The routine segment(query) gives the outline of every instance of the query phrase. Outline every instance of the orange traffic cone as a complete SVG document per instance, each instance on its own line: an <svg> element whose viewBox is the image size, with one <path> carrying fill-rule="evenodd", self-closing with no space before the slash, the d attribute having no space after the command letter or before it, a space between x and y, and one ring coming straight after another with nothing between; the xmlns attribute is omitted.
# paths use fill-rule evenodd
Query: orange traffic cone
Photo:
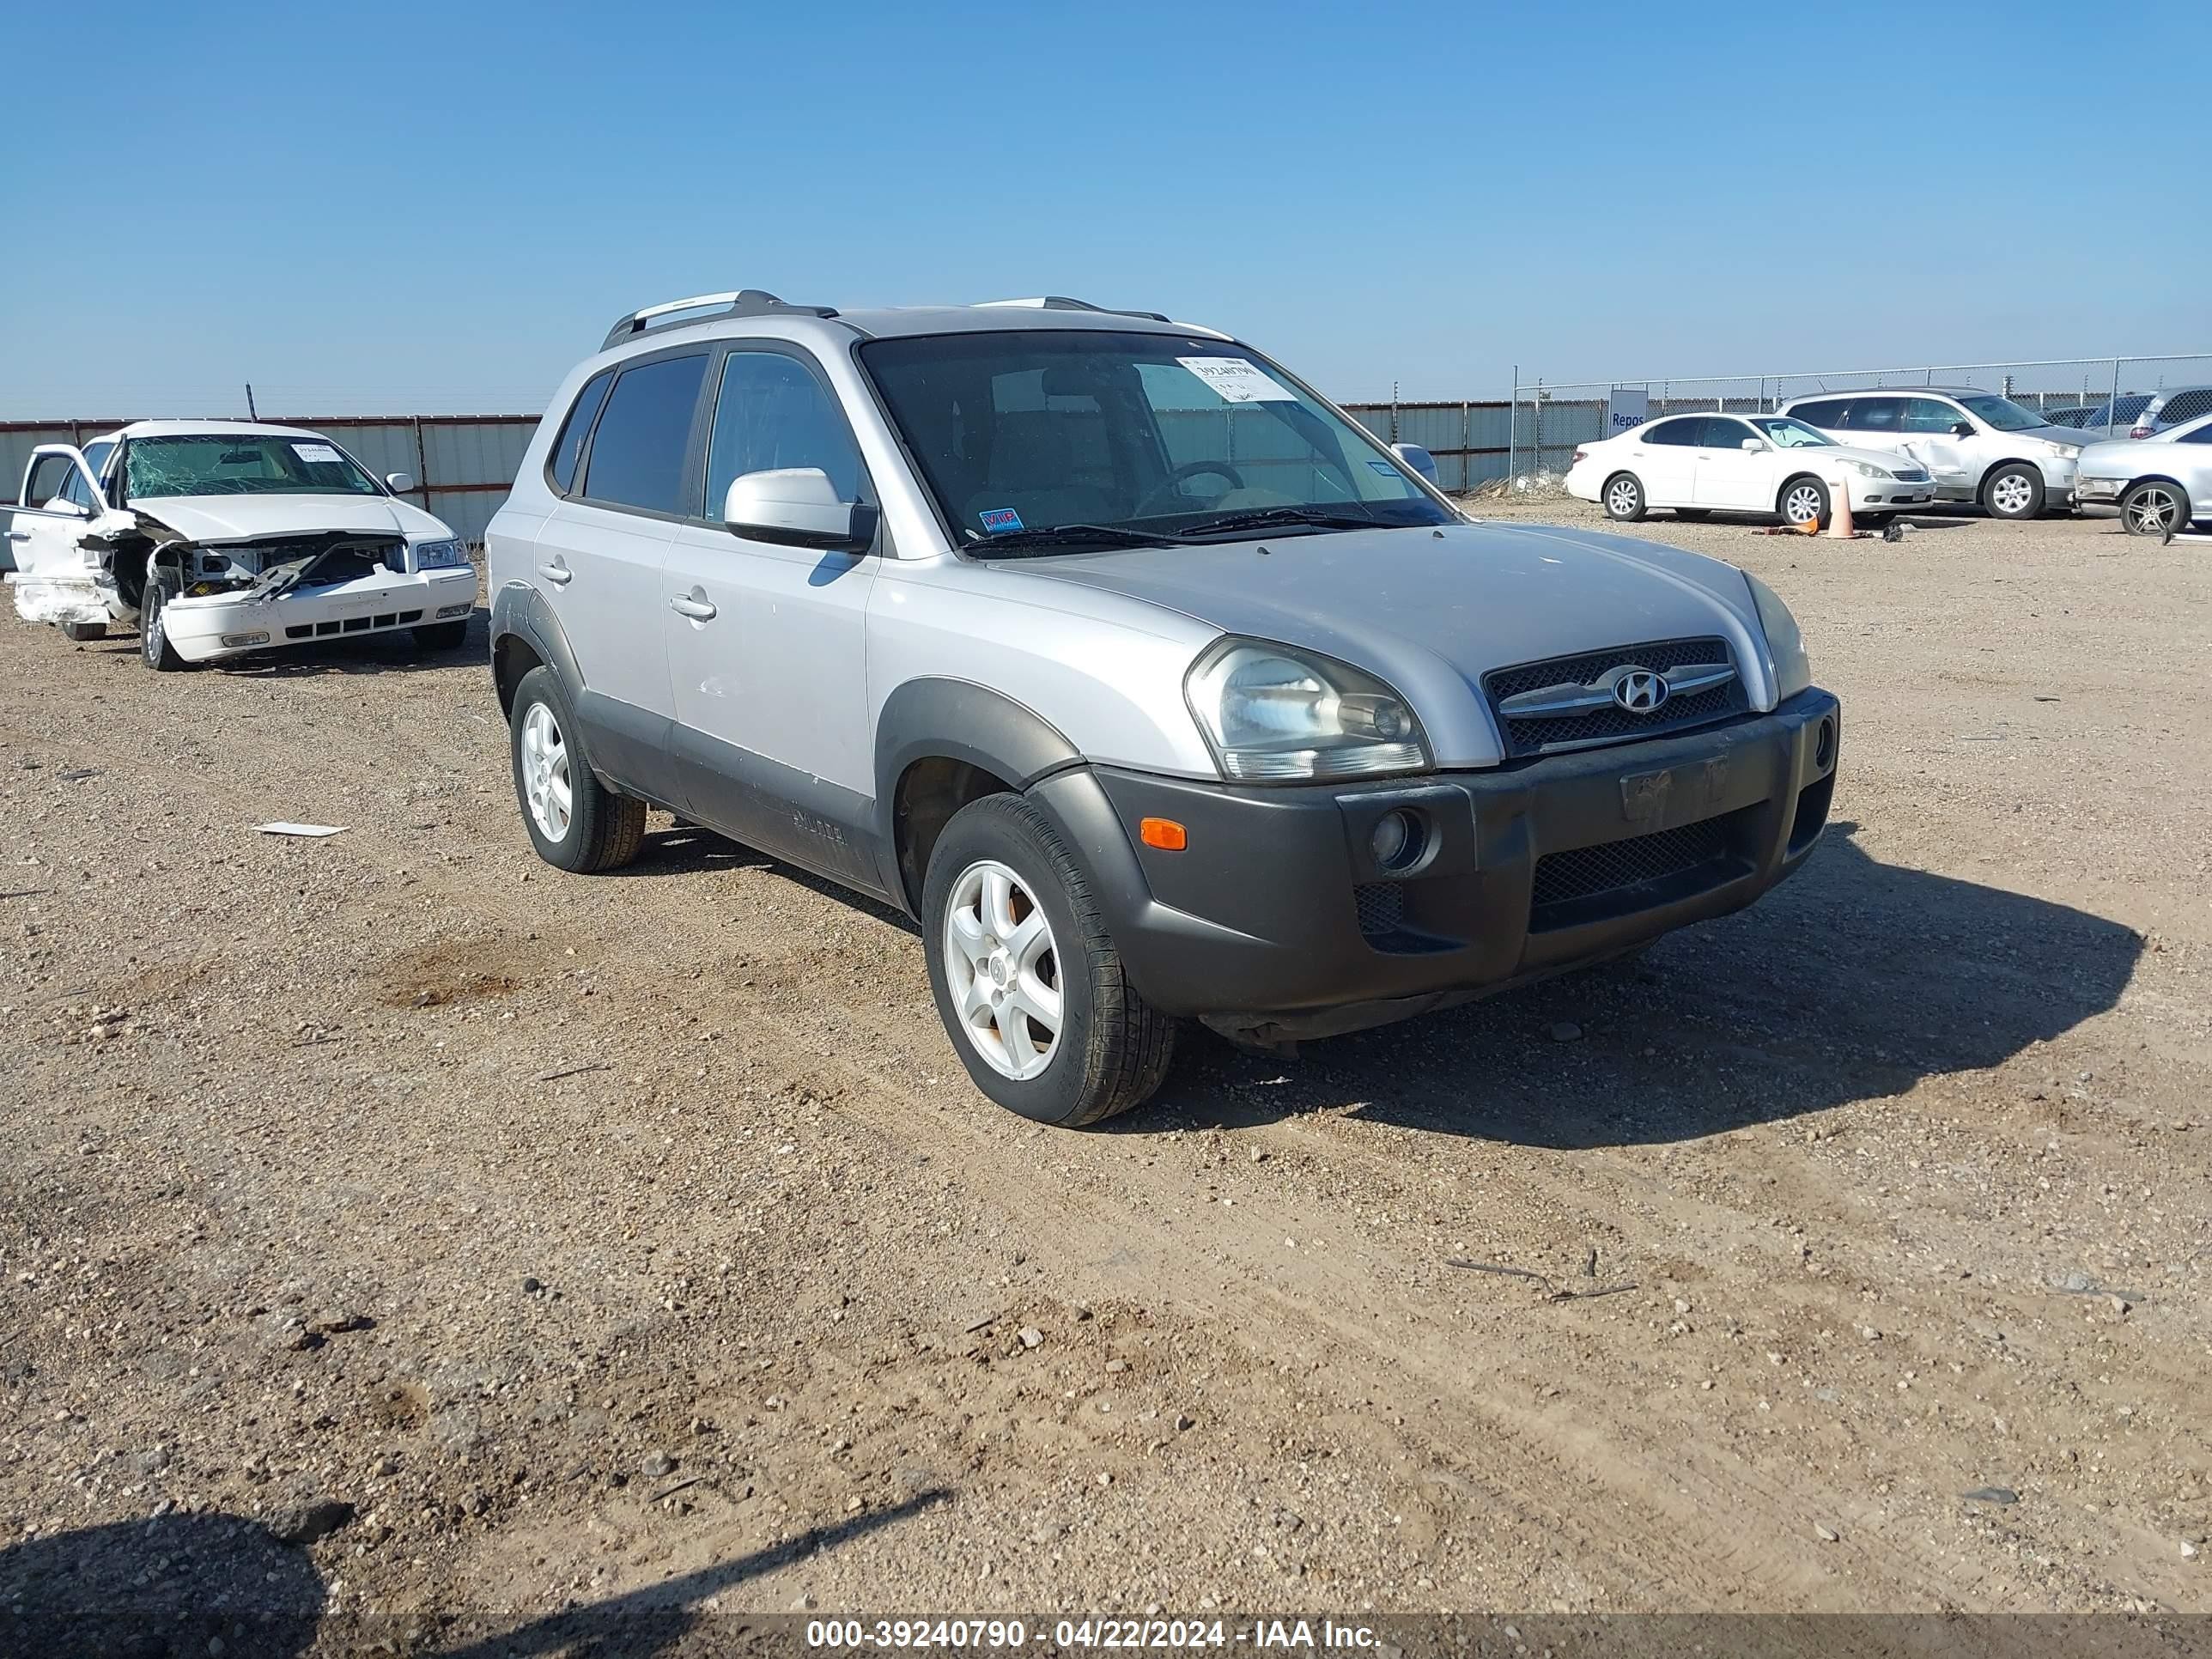
<svg viewBox="0 0 2212 1659"><path fill-rule="evenodd" d="M1851 539L1855 534L1850 503L1847 479L1839 474L1832 483L1830 520L1825 534L1830 538Z"/></svg>

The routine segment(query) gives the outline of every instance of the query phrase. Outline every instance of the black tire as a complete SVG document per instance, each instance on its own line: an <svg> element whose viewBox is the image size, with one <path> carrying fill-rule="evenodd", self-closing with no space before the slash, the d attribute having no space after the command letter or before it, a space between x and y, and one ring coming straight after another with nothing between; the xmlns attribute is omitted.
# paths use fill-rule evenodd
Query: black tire
<svg viewBox="0 0 2212 1659"><path fill-rule="evenodd" d="M1711 509L1692 507L1677 507L1672 510L1674 517L1678 520L1692 522L1700 522L1710 519Z"/></svg>
<svg viewBox="0 0 2212 1659"><path fill-rule="evenodd" d="M85 643L96 641L106 638L106 629L104 623L62 623L58 625L65 638L76 643Z"/></svg>
<svg viewBox="0 0 2212 1659"><path fill-rule="evenodd" d="M1786 524L1800 526L1811 522L1825 529L1830 521L1832 505L1831 495L1824 482L1814 475L1799 475L1786 480L1778 495L1776 509Z"/></svg>
<svg viewBox="0 0 2212 1659"><path fill-rule="evenodd" d="M170 644L161 621L161 612L167 600L174 595L168 579L149 576L143 591L139 621L142 663L158 672L178 672L189 666Z"/></svg>
<svg viewBox="0 0 2212 1659"><path fill-rule="evenodd" d="M2123 524L2128 534L2157 537L2163 539L2189 530L2191 507L2187 491L2179 485L2166 479L2150 479L2133 484L2121 497L2118 506Z"/></svg>
<svg viewBox="0 0 2212 1659"><path fill-rule="evenodd" d="M551 670L540 665L526 675L516 690L510 711L510 755L518 803L525 827L540 859L557 868L576 873L592 873L617 868L633 861L641 845L647 811L646 802L609 789L598 780L581 746L580 732L562 685ZM525 772L525 744L532 710L544 707L561 750L569 794L569 816L557 839L541 828L532 808Z"/></svg>
<svg viewBox="0 0 2212 1659"><path fill-rule="evenodd" d="M416 645L425 652L443 653L459 649L465 642L469 624L468 619L463 619L417 626L410 630Z"/></svg>
<svg viewBox="0 0 2212 1659"><path fill-rule="evenodd" d="M2022 463L2011 463L1996 469L1984 479L1981 492L1981 504L1995 517L2009 520L2032 520L2042 514L2046 490L2041 476L2034 467Z"/></svg>
<svg viewBox="0 0 2212 1659"><path fill-rule="evenodd" d="M1146 1003L1131 983L1092 894L1090 877L1043 813L1019 796L1002 793L973 801L951 817L933 848L921 906L925 950L933 995L949 1039L977 1088L999 1104L1034 1121L1070 1128L1094 1124L1141 1103L1158 1090L1170 1068L1176 1023ZM1035 899L1052 932L1054 969L1063 1009L1056 1048L1044 1070L1033 1079L1018 1079L996 1070L962 1024L945 959L945 915L962 877L985 860L1005 866Z"/></svg>
<svg viewBox="0 0 2212 1659"><path fill-rule="evenodd" d="M1631 472L1620 472L1607 479L1601 493L1601 501L1609 518L1620 522L1637 522L1644 520L1648 511L1648 502L1639 478Z"/></svg>

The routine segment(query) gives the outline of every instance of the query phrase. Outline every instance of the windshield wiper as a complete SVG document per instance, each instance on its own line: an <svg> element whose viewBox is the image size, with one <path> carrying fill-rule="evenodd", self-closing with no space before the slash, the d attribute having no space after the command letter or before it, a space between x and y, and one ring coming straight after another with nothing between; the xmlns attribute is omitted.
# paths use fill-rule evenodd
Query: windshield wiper
<svg viewBox="0 0 2212 1659"><path fill-rule="evenodd" d="M1355 515L1310 507L1277 507L1229 514L1182 526L1179 533L1187 538L1281 526L1310 526L1322 529L1357 529L1393 527L1370 515Z"/></svg>
<svg viewBox="0 0 2212 1659"><path fill-rule="evenodd" d="M1071 524L1024 529L981 537L968 543L963 550L974 557L992 557L1005 554L1083 547L1150 547L1181 544L1187 538L1178 534L1136 531L1112 526Z"/></svg>

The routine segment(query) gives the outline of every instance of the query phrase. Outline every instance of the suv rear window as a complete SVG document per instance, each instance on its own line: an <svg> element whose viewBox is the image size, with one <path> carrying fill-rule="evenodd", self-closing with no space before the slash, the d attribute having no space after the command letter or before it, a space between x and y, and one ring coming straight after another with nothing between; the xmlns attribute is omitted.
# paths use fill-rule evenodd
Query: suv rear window
<svg viewBox="0 0 2212 1659"><path fill-rule="evenodd" d="M2161 426L2179 425L2212 410L2212 387L2184 390L2171 396L2160 409L2156 418Z"/></svg>
<svg viewBox="0 0 2212 1659"><path fill-rule="evenodd" d="M1835 427L1840 424L1847 399L1827 399L1796 405L1787 412L1795 418L1818 428Z"/></svg>
<svg viewBox="0 0 2212 1659"><path fill-rule="evenodd" d="M565 495L573 489L579 460L595 418L616 373L611 368L593 377L581 391L562 428L548 467L557 489Z"/></svg>
<svg viewBox="0 0 2212 1659"><path fill-rule="evenodd" d="M687 448L708 356L703 353L653 361L624 369L616 381L590 441L583 495L590 500L671 514L683 512L681 485L686 468Z"/></svg>

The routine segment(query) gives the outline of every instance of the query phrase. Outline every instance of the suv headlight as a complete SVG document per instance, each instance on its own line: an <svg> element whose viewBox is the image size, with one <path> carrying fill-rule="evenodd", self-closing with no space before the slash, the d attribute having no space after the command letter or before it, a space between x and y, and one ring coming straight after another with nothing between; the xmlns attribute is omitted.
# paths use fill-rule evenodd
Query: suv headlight
<svg viewBox="0 0 2212 1659"><path fill-rule="evenodd" d="M1186 698L1226 779L1247 781L1328 781L1417 771L1431 764L1425 739L1410 706L1382 682L1340 661L1285 647L1235 639L1220 641L1200 656L1186 677Z"/></svg>
<svg viewBox="0 0 2212 1659"><path fill-rule="evenodd" d="M1874 464L1847 459L1842 463L1844 466L1861 476L1870 478L1893 479L1895 476L1893 472Z"/></svg>
<svg viewBox="0 0 2212 1659"><path fill-rule="evenodd" d="M458 538L419 541L414 544L415 568L417 571L462 566L468 562L465 544Z"/></svg>
<svg viewBox="0 0 2212 1659"><path fill-rule="evenodd" d="M1778 702L1785 700L1808 688L1812 683L1809 662L1798 624L1785 603L1767 586L1747 572L1743 573L1753 598L1777 679Z"/></svg>
<svg viewBox="0 0 2212 1659"><path fill-rule="evenodd" d="M2084 446L2078 443L2069 443L2053 441L2046 441L2053 453L2058 457L2063 459L2074 459L2079 456Z"/></svg>

